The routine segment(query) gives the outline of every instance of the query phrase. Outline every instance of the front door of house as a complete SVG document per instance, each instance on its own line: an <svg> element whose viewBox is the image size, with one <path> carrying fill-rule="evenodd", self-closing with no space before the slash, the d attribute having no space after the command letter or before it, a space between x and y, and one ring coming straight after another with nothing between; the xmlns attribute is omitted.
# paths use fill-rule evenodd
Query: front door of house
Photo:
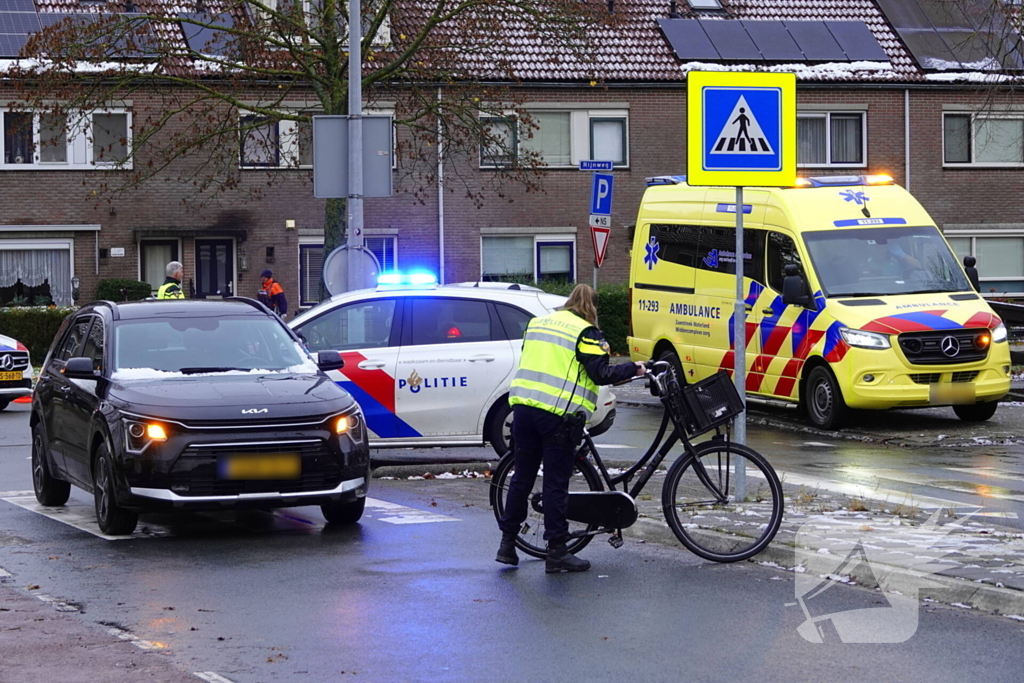
<svg viewBox="0 0 1024 683"><path fill-rule="evenodd" d="M234 266L235 260L233 240L229 239L197 239L195 243L196 247L196 255L195 294L196 298L221 298L233 295Z"/></svg>

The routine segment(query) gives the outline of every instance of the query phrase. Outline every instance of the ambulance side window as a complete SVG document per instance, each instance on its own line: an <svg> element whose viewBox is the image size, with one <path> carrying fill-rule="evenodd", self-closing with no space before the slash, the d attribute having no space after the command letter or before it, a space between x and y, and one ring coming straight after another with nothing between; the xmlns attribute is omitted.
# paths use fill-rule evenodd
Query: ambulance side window
<svg viewBox="0 0 1024 683"><path fill-rule="evenodd" d="M690 267L696 267L698 262L699 240L700 227L692 225L652 224L650 228L650 236L656 240L659 248L658 257L664 261Z"/></svg>
<svg viewBox="0 0 1024 683"><path fill-rule="evenodd" d="M492 325L487 302L467 299L418 298L411 308L411 337L409 341L410 345L419 345L482 342L492 341Z"/></svg>
<svg viewBox="0 0 1024 683"><path fill-rule="evenodd" d="M768 285L777 292L781 293L783 289L783 283L785 276L784 268L787 264L796 264L802 274L803 272L799 253L794 242L789 236L776 232L768 232L767 256L768 276Z"/></svg>
<svg viewBox="0 0 1024 683"><path fill-rule="evenodd" d="M297 328L297 332L302 334L310 351L335 350L340 351L364 348L383 347L391 346L391 335L396 303L395 299L376 299L340 306Z"/></svg>
<svg viewBox="0 0 1024 683"><path fill-rule="evenodd" d="M735 275L735 229L707 226L701 226L700 231L699 259L696 266L702 270L720 273ZM764 260L765 232L758 229L744 228L744 251L746 255L744 263L744 276L764 285Z"/></svg>

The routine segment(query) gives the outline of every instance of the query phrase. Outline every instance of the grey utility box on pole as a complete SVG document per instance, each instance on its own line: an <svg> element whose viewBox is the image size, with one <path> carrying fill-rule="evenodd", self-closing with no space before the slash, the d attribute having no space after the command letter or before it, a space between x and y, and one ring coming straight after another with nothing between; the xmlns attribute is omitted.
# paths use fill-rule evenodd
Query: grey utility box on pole
<svg viewBox="0 0 1024 683"><path fill-rule="evenodd" d="M344 115L313 116L313 160L314 194L315 198L347 198L349 194L348 182L349 172L348 148L349 144L348 128L349 118ZM392 196L393 143L392 138L393 124L391 116L363 116L362 120L363 138L363 197L385 197Z"/></svg>

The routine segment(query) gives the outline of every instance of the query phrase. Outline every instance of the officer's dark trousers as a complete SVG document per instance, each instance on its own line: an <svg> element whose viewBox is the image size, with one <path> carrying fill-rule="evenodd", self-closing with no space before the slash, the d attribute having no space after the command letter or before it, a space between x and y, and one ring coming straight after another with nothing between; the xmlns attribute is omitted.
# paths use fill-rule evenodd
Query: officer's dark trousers
<svg viewBox="0 0 1024 683"><path fill-rule="evenodd" d="M533 488L540 464L544 465L542 503L544 512L545 540L568 538L568 525L566 519L569 481L573 470L574 447L571 443L562 417L540 409L516 404L513 408L513 437L515 452L515 471L509 486L504 515L498 525L503 532L517 532L528 515L528 497Z"/></svg>

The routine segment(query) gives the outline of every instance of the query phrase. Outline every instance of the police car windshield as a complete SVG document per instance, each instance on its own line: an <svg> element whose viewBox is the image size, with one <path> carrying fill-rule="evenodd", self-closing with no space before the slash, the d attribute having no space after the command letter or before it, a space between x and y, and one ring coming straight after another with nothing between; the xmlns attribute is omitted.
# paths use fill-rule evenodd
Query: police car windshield
<svg viewBox="0 0 1024 683"><path fill-rule="evenodd" d="M267 317L239 316L211 318L171 318L122 321L116 324L114 343L114 377L118 379L140 379L163 376L159 373L191 374L237 372L317 372L312 360L289 335L282 324Z"/></svg>
<svg viewBox="0 0 1024 683"><path fill-rule="evenodd" d="M823 292L826 296L875 296L922 293L971 291L971 287L952 253L935 226L907 227L899 226L805 232L804 240Z"/></svg>

